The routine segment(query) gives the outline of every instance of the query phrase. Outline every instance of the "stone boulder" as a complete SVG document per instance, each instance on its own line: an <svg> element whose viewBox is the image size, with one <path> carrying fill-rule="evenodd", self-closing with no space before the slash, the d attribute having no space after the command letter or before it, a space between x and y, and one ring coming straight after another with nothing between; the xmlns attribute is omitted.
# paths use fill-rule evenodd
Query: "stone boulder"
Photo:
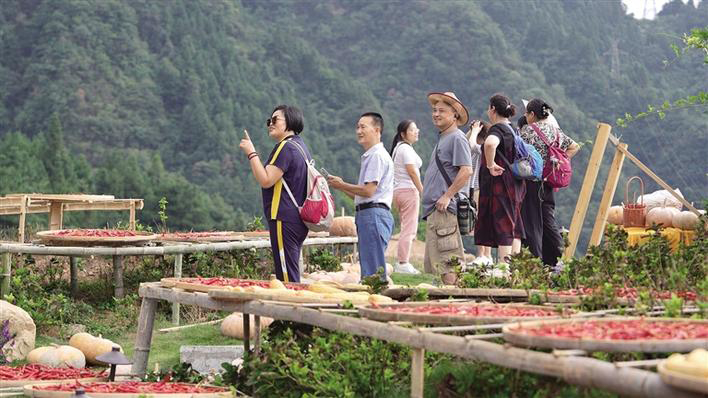
<svg viewBox="0 0 708 398"><path fill-rule="evenodd" d="M8 361L21 360L35 347L36 328L35 324L29 314L23 309L3 300L0 300L0 329L5 321L9 321L9 336L15 336L2 347L2 354Z"/></svg>

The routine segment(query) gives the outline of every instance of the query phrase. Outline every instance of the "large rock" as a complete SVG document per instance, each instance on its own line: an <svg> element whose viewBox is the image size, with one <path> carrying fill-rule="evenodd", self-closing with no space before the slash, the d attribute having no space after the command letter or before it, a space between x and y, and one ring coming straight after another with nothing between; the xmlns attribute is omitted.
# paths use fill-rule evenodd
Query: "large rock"
<svg viewBox="0 0 708 398"><path fill-rule="evenodd" d="M0 330L6 320L9 321L9 335L14 337L2 347L2 353L8 361L20 360L24 359L29 352L34 349L35 345L36 331L36 326L29 314L21 308L14 305L4 300L0 300Z"/></svg>

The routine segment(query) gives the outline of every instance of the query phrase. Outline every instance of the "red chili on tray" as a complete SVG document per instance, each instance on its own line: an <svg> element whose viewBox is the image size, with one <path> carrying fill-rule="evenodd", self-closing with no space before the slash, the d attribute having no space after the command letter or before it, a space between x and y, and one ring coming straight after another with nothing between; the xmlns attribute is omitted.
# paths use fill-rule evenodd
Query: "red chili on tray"
<svg viewBox="0 0 708 398"><path fill-rule="evenodd" d="M0 380L57 380L72 379L87 378L104 377L106 372L93 370L84 368L57 368L36 364L29 364L16 367L0 365Z"/></svg>
<svg viewBox="0 0 708 398"><path fill-rule="evenodd" d="M636 340L640 339L657 340L666 340L675 339L679 340L696 339L708 339L708 324L688 321L663 322L642 319L640 320L626 320L578 321L563 323L552 323L544 325L525 327L521 326L511 329L517 332L530 335L565 338L580 339L615 340Z"/></svg>
<svg viewBox="0 0 708 398"><path fill-rule="evenodd" d="M689 301L695 301L697 298L697 294L689 291L680 291L676 292L666 291L652 291L652 297L659 299L671 299L672 294ZM580 287L578 289L574 289L552 292L548 294L560 296L571 296L592 295L594 291L594 288ZM622 288L618 288L615 292L618 298L631 299L637 299L639 296L638 288L624 287Z"/></svg>
<svg viewBox="0 0 708 398"><path fill-rule="evenodd" d="M179 280L181 282L213 286L247 287L254 286L259 286L265 288L269 287L269 281L253 280L247 280L235 278L212 277L208 278L197 277L195 278L183 278ZM297 290L303 290L307 287L301 285L289 283L285 283L285 286L290 289Z"/></svg>
<svg viewBox="0 0 708 398"><path fill-rule="evenodd" d="M133 237L139 235L133 231L126 230L104 229L68 229L66 230L61 230L53 235L59 236L72 237Z"/></svg>
<svg viewBox="0 0 708 398"><path fill-rule="evenodd" d="M557 316L558 312L552 309L525 308L520 306L490 305L426 305L422 306L400 306L383 307L383 310L390 312L409 313L439 315L448 315L478 317L534 317Z"/></svg>
<svg viewBox="0 0 708 398"><path fill-rule="evenodd" d="M201 386L192 384L180 383L173 383L164 381L158 382L140 382L130 381L106 383L98 382L86 383L82 383L78 382L53 385L41 385L33 386L33 389L45 391L73 391L79 388L83 388L86 393L134 393L145 394L149 393L158 394L191 393L211 393L226 392L230 390L222 387Z"/></svg>

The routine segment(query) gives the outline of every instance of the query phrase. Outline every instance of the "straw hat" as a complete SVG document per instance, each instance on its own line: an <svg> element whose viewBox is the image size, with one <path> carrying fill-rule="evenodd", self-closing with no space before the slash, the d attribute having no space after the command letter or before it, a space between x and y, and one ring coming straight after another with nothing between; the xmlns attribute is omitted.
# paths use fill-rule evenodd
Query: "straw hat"
<svg viewBox="0 0 708 398"><path fill-rule="evenodd" d="M441 101L453 107L460 117L457 121L458 126L466 125L469 120L469 114L466 108L462 103L457 97L454 92L447 92L443 93L437 92L433 92L428 94L428 100L431 105L432 106Z"/></svg>

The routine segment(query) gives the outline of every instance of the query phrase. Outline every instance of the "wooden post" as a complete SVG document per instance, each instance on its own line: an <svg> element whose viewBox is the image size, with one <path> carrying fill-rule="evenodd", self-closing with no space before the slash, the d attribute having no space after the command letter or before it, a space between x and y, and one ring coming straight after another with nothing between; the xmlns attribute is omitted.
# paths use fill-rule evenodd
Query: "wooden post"
<svg viewBox="0 0 708 398"><path fill-rule="evenodd" d="M183 254L176 254L174 262L174 278L181 278L182 274ZM175 326L180 324L180 303L172 303L172 322Z"/></svg>
<svg viewBox="0 0 708 398"><path fill-rule="evenodd" d="M18 240L20 243L24 243L25 234L26 218L27 211L28 205L28 196L22 196L20 208L19 220L18 233Z"/></svg>
<svg viewBox="0 0 708 398"><path fill-rule="evenodd" d="M579 237L585 217L587 209L595 183L602 161L609 136L610 136L611 126L604 123L598 123L597 133L593 149L588 164L581 189L571 223L569 234L569 239L570 243L564 254L567 258L574 255Z"/></svg>
<svg viewBox="0 0 708 398"><path fill-rule="evenodd" d="M113 255L113 268L114 290L114 296L117 298L124 298L123 272L123 263L122 265L123 256Z"/></svg>
<svg viewBox="0 0 708 398"><path fill-rule="evenodd" d="M136 204L134 200L131 200L130 204L129 213L129 230L134 231L135 231L136 227Z"/></svg>
<svg viewBox="0 0 708 398"><path fill-rule="evenodd" d="M133 364L131 370L132 374L141 376L145 374L150 350L152 335L157 304L157 300L143 297L138 322L135 346L133 357Z"/></svg>
<svg viewBox="0 0 708 398"><path fill-rule="evenodd" d="M74 299L78 297L78 270L77 257L69 256L70 262L70 289L71 295Z"/></svg>
<svg viewBox="0 0 708 398"><path fill-rule="evenodd" d="M4 299L5 295L10 294L11 263L11 253L4 253L2 256L2 272L0 275L0 299Z"/></svg>
<svg viewBox="0 0 708 398"><path fill-rule="evenodd" d="M49 230L57 230L62 229L63 221L63 202L51 202L49 216Z"/></svg>
<svg viewBox="0 0 708 398"><path fill-rule="evenodd" d="M412 358L411 371L411 398L422 398L424 390L424 357L425 349L421 348L412 348L411 351Z"/></svg>
<svg viewBox="0 0 708 398"><path fill-rule="evenodd" d="M258 315L254 315L254 327L255 331L254 342L254 353L257 357L260 353L261 345L261 337L260 316Z"/></svg>
<svg viewBox="0 0 708 398"><path fill-rule="evenodd" d="M612 204L612 200L614 196L625 157L623 150L627 148L627 143L620 143L617 148L609 172L605 187L593 228L589 244L591 246L595 246L600 244L605 228L608 211Z"/></svg>
<svg viewBox="0 0 708 398"><path fill-rule="evenodd" d="M250 314L244 312L243 315L243 333L244 337L243 341L244 345L244 354L249 353L250 349Z"/></svg>

